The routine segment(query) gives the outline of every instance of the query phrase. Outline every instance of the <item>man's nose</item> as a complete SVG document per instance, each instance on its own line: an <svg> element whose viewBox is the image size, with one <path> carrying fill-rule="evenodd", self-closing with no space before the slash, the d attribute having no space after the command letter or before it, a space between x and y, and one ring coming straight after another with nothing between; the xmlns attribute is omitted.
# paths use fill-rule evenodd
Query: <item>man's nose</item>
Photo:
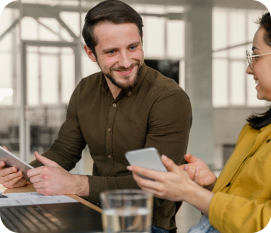
<svg viewBox="0 0 271 233"><path fill-rule="evenodd" d="M120 57L119 64L119 65L123 67L128 68L132 65L132 60L129 56L129 54L125 51L126 52L122 52Z"/></svg>

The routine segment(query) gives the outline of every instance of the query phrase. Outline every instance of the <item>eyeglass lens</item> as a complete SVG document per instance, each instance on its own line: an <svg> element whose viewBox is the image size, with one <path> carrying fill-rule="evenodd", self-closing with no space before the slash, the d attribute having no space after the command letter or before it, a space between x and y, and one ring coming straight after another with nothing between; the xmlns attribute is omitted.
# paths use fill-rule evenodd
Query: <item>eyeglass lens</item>
<svg viewBox="0 0 271 233"><path fill-rule="evenodd" d="M253 59L248 51L246 51L247 58L248 62L249 65L251 70L253 70Z"/></svg>

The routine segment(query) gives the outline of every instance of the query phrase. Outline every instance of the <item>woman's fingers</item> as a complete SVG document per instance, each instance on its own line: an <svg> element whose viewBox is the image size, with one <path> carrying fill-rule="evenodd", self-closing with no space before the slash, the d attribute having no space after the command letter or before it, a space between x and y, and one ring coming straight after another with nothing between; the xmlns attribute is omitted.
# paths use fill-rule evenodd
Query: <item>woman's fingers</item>
<svg viewBox="0 0 271 233"><path fill-rule="evenodd" d="M187 153L187 155L186 153L184 157L185 159L188 163L193 163L197 161L197 157L196 157L189 153Z"/></svg>
<svg viewBox="0 0 271 233"><path fill-rule="evenodd" d="M194 177L193 181L198 184L199 184L200 180L200 168L197 166L195 170Z"/></svg>
<svg viewBox="0 0 271 233"><path fill-rule="evenodd" d="M163 192L163 185L162 183L147 179L142 177L138 174L134 172L133 173L133 177L134 179L140 187L140 188L144 190L148 189L153 191L150 192L160 193Z"/></svg>
<svg viewBox="0 0 271 233"><path fill-rule="evenodd" d="M170 171L171 171L175 173L178 173L180 169L181 168L177 165L170 159L167 156L163 155L162 154L162 158L161 158L163 163L169 172Z"/></svg>
<svg viewBox="0 0 271 233"><path fill-rule="evenodd" d="M159 172L152 170L139 167L135 166L128 166L127 169L134 172L135 173L139 174L145 177L155 180L159 179L160 173L162 172Z"/></svg>
<svg viewBox="0 0 271 233"><path fill-rule="evenodd" d="M146 180L148 186L149 184L150 186L150 182L153 182L147 179L143 178L144 177L154 180L158 179L158 175L156 171L150 170L143 168L138 167L134 166L136 167L133 166L133 176L136 182L144 183L144 185Z"/></svg>
<svg viewBox="0 0 271 233"><path fill-rule="evenodd" d="M145 187L144 187L141 189L147 192L151 193L156 197L164 199L162 198L164 198L162 194L161 196L161 193L159 191Z"/></svg>

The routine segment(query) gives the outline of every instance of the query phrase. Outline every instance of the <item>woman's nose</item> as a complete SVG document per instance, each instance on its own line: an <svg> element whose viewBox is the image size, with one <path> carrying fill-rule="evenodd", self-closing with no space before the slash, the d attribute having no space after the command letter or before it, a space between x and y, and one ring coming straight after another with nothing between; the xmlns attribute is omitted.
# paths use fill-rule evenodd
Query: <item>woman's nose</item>
<svg viewBox="0 0 271 233"><path fill-rule="evenodd" d="M249 67L251 66L249 64L246 70L246 73L249 74L253 74L253 70Z"/></svg>

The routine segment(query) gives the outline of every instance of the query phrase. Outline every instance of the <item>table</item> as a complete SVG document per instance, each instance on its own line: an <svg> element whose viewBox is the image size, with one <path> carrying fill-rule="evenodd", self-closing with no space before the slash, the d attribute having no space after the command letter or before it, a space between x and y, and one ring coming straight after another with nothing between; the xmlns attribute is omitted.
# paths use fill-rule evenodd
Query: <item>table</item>
<svg viewBox="0 0 271 233"><path fill-rule="evenodd" d="M98 207L94 205L80 197L76 195L65 195L74 199L80 203L80 205L75 203L71 208L67 208L70 203L62 203L57 209L49 204L48 205L44 204L45 211L53 211L50 213L55 214L56 212L60 219L64 216L64 220L61 225L54 224L49 225L43 224L39 227L36 223L38 223L32 219L30 221L26 220L25 224L21 224L22 226L18 225L18 221L14 225L9 222L10 216L6 220L6 224L10 223L10 228L14 227L14 230L19 229L23 232L30 229L36 233L38 232L37 229L42 232L47 231L54 225L59 229L51 229L58 232L67 232L65 231L74 232L89 232L102 233L101 214L102 210ZM31 184L23 187L11 189L7 189L0 185L0 191L3 191L4 194L19 193L36 192L36 189ZM11 211L3 210L5 207L1 211L6 211L5 214L9 214L8 211L12 216L15 212L16 217L21 210L17 212L13 210ZM72 218L69 218L69 221L65 223L65 216L72 216ZM77 225L79 220L80 228L76 229ZM24 216L21 217L19 222L23 220ZM79 212L77 211L77 207L80 208ZM41 222L45 223L42 219ZM50 216L44 216L50 218ZM44 229L45 226L48 229ZM7 209L10 207L5 208ZM90 217L90 219L87 218Z"/></svg>
<svg viewBox="0 0 271 233"><path fill-rule="evenodd" d="M5 189L3 193L5 194L10 193L15 193L32 192L36 192L36 189L32 186L34 185L30 184L23 187L10 189ZM102 212L101 208L98 207L91 203L76 195L65 195L74 199L91 208L97 211L98 212L102 213Z"/></svg>

